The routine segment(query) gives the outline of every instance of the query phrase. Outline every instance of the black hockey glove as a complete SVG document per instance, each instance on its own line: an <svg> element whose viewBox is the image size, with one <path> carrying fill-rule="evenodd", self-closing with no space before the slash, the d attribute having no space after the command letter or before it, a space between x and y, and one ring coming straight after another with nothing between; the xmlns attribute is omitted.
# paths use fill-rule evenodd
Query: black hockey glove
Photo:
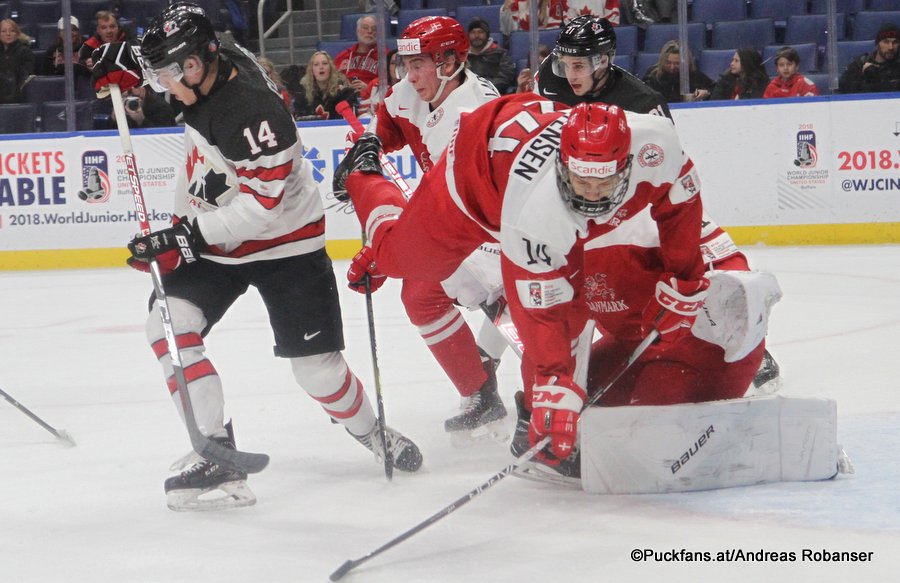
<svg viewBox="0 0 900 583"><path fill-rule="evenodd" d="M91 58L93 63L92 73L94 88L99 98L104 98L110 94L109 86L116 83L123 92L142 84L143 80L142 71L134 56L133 49L128 42L117 42L104 44L93 51Z"/></svg>
<svg viewBox="0 0 900 583"><path fill-rule="evenodd" d="M349 150L334 172L333 183L333 191L335 198L341 202L347 202L351 199L345 185L347 178L350 173L358 171L368 174L375 174L382 175L381 167L379 158L381 153L381 142L377 135L368 132L361 135L354 146Z"/></svg>
<svg viewBox="0 0 900 583"><path fill-rule="evenodd" d="M135 237L127 246L132 255L127 261L128 265L140 271L150 272L149 262L152 258L156 259L163 274L169 273L187 263L195 262L198 258L198 249L204 246L203 240L196 225L188 222L186 218L176 218L173 227L154 232L149 235Z"/></svg>

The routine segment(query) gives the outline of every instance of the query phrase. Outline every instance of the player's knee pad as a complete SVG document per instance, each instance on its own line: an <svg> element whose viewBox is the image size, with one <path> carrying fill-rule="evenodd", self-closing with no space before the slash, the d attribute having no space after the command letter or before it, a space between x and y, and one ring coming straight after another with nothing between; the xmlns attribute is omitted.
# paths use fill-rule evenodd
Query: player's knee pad
<svg viewBox="0 0 900 583"><path fill-rule="evenodd" d="M447 294L439 282L408 280L404 280L401 292L401 300L411 323L417 326L430 324L445 316L449 312L458 312L453 301Z"/></svg>
<svg viewBox="0 0 900 583"><path fill-rule="evenodd" d="M290 361L293 373L297 383L308 393L314 397L322 397L332 394L344 384L348 375L352 375L341 353L336 351L323 354L291 358Z"/></svg>

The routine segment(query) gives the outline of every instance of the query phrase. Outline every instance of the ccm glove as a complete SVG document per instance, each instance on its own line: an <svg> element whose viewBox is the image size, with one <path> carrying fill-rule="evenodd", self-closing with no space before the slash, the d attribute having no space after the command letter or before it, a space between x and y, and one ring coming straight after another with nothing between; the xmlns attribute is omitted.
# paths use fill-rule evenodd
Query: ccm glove
<svg viewBox="0 0 900 583"><path fill-rule="evenodd" d="M102 45L93 51L91 58L93 63L92 70L92 76L95 90L99 98L104 98L110 94L109 85L117 84L122 92L138 86L143 83L142 71L134 56L133 49L128 42L116 42Z"/></svg>
<svg viewBox="0 0 900 583"><path fill-rule="evenodd" d="M382 175L381 167L379 158L382 151L381 142L376 134L367 132L362 134L334 171L333 180L333 192L336 199L341 202L348 202L351 198L346 189L345 183L350 173L358 171L364 173Z"/></svg>
<svg viewBox="0 0 900 583"><path fill-rule="evenodd" d="M185 264L195 262L199 256L198 251L203 245L203 241L196 224L192 226L185 218L176 218L173 227L154 232L149 235L136 237L128 244L128 248L132 255L127 261L128 265L137 270L145 272L150 272L149 263L151 259L156 258L162 274L170 273Z"/></svg>
<svg viewBox="0 0 900 583"><path fill-rule="evenodd" d="M551 437L549 451L554 457L542 455L542 460L550 464L556 465L572 453L577 437L577 427L586 396L586 392L569 378L538 378L533 391L531 420L529 426L529 442L532 447L548 435Z"/></svg>
<svg viewBox="0 0 900 583"><path fill-rule="evenodd" d="M379 273L374 257L374 252L370 246L366 245L353 258L347 273L348 285L351 289L359 293L366 294L366 282L368 279L370 291L374 292L382 286L386 280L386 276Z"/></svg>
<svg viewBox="0 0 900 583"><path fill-rule="evenodd" d="M674 342L689 333L699 311L703 307L710 281L704 277L698 280L678 280L670 274L665 274L661 280L657 282L655 293L655 300L651 300L644 310L642 329L645 335L655 328L659 332L661 342Z"/></svg>

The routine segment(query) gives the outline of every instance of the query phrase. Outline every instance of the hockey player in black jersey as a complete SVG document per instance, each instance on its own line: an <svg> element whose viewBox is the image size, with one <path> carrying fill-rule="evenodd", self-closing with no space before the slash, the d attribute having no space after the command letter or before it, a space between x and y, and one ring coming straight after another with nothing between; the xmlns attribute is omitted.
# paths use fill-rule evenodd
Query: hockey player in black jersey
<svg viewBox="0 0 900 583"><path fill-rule="evenodd" d="M250 53L237 45L219 41L203 9L182 1L168 7L148 26L139 50L143 78L157 91L166 91L183 104L185 127L185 168L176 186L175 214L179 218L172 227L132 240L130 266L146 271L148 259L155 256L163 272L163 280L193 408L201 433L232 449L235 441L225 422L222 383L211 361L205 355L204 337L248 286L256 287L265 303L275 340L274 355L288 359L298 384L338 423L378 457L384 455L376 416L361 383L344 360L341 311L331 261L325 252L325 213L309 161L303 158L299 133L275 86ZM256 499L246 485L246 475L195 457L181 473L165 482L169 506L176 511L251 505ZM419 470L423 459L416 445L398 432L386 427L387 441L396 469L412 472ZM171 394L177 390L161 322L155 305L147 320L147 335L167 378ZM95 66L95 86L117 82L128 63L103 60ZM217 489L225 495L211 499L200 497ZM183 416L179 398L173 400Z"/></svg>
<svg viewBox="0 0 900 583"><path fill-rule="evenodd" d="M603 102L639 113L652 113L672 118L664 97L636 77L612 63L616 48L616 38L614 27L604 18L587 15L576 17L564 26L550 55L541 64L537 77L537 92L546 98L573 106L583 102Z"/></svg>

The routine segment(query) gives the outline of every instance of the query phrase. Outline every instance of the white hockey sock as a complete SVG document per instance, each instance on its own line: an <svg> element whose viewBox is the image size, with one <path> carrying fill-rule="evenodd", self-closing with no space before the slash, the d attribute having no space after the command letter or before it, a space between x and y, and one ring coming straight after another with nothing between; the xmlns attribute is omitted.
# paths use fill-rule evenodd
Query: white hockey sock
<svg viewBox="0 0 900 583"><path fill-rule="evenodd" d="M349 368L340 351L324 354L290 359L296 381L313 399L317 400L328 414L355 435L366 435L375 424L375 414L361 383Z"/></svg>

